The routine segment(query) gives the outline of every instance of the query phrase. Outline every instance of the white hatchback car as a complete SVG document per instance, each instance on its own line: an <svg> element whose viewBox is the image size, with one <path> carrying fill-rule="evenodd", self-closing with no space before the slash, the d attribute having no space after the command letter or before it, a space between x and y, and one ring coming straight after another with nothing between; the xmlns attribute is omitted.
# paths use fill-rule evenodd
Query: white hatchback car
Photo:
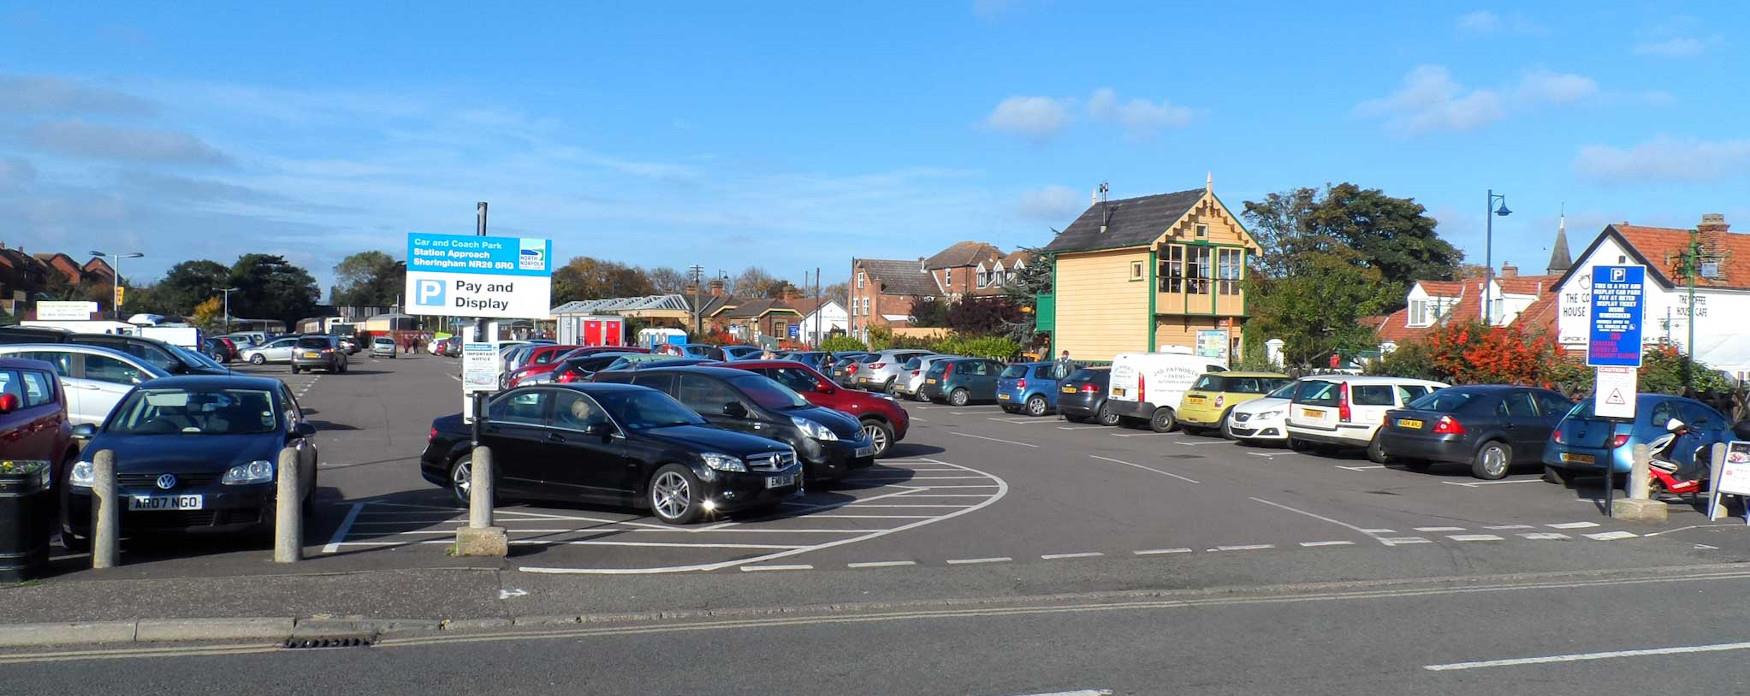
<svg viewBox="0 0 1750 696"><path fill-rule="evenodd" d="M1245 402L1233 407L1230 412L1230 416L1224 423L1224 433L1239 441L1280 445L1287 440L1286 420L1287 412L1295 391L1302 382L1294 381L1282 386L1260 398Z"/></svg>
<svg viewBox="0 0 1750 696"><path fill-rule="evenodd" d="M1313 445L1368 449L1370 458L1379 461L1384 459L1377 436L1387 411L1405 406L1408 402L1449 385L1429 380L1379 376L1326 375L1303 378L1290 403L1287 416L1287 436L1291 447L1301 449Z"/></svg>

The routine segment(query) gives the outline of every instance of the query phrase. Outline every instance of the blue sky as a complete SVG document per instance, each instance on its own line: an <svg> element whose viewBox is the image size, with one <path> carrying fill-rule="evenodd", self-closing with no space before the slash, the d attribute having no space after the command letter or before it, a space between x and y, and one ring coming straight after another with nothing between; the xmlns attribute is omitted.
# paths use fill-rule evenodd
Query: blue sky
<svg viewBox="0 0 1750 696"><path fill-rule="evenodd" d="M494 233L552 237L556 256L591 255L642 265L762 266L792 280L819 265L842 280L853 256L913 258L960 239L1038 246L1077 215L1102 180L1117 198L1198 187L1210 171L1230 207L1271 191L1347 180L1419 200L1440 220L1442 234L1482 262L1485 189L1504 191L1514 215L1497 221L1495 259L1541 270L1564 201L1576 252L1608 221L1687 227L1714 211L1750 232L1750 60L1741 49L1750 14L1731 3L1393 3L1372 7L1263 3L1087 3L980 0L964 3L518 3L513 11L459 3L0 3L0 206L0 240L34 250L136 249L149 255L123 270L155 277L180 259L281 252L327 281L338 258L363 249L403 250L405 231L472 232L475 200L491 201Z"/></svg>

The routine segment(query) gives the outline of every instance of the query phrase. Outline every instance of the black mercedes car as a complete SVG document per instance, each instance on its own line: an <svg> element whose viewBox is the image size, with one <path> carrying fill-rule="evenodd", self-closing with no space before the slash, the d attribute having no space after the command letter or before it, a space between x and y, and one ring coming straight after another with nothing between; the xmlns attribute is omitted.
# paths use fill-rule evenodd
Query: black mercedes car
<svg viewBox="0 0 1750 696"><path fill-rule="evenodd" d="M700 366L641 369L636 371L606 371L595 374L596 383L629 383L663 391L698 413L714 427L760 436L790 445L803 461L809 481L827 481L843 477L850 469L873 465L875 446L857 419L836 410L815 406L794 391L762 375L730 368Z"/></svg>
<svg viewBox="0 0 1750 696"><path fill-rule="evenodd" d="M316 484L317 451L312 439L315 428L303 420L300 408L288 388L277 379L239 376L180 376L151 380L129 391L101 427L76 426L73 436L90 441L60 487L62 540L69 550L82 551L89 547L94 454L105 449L114 452L119 497L126 501L120 527L126 537L159 532L226 533L271 531L276 500L276 470L279 452L288 446L297 450L307 506Z"/></svg>
<svg viewBox="0 0 1750 696"><path fill-rule="evenodd" d="M624 384L556 383L515 388L494 396L488 405L481 438L493 452L495 497L595 502L649 509L662 521L673 524L690 524L708 513L771 509L802 489L802 471L794 449L780 442L710 427L697 413L659 391ZM458 414L435 419L420 464L423 478L451 490L458 505L468 505L471 478L471 426Z"/></svg>

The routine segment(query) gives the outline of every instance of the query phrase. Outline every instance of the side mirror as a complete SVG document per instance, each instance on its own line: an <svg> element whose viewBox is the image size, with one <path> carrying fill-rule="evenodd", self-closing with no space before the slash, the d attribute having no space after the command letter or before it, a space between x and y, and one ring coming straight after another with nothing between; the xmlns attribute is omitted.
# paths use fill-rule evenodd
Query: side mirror
<svg viewBox="0 0 1750 696"><path fill-rule="evenodd" d="M1685 425L1680 419L1672 418L1666 423L1666 430L1669 432L1676 432L1682 429Z"/></svg>
<svg viewBox="0 0 1750 696"><path fill-rule="evenodd" d="M307 422L300 421L294 427L293 431L296 436L301 437L310 437L316 434L317 430L315 426Z"/></svg>
<svg viewBox="0 0 1750 696"><path fill-rule="evenodd" d="M604 421L597 421L586 424L583 432L587 435L606 438L613 434L613 427L608 423Z"/></svg>
<svg viewBox="0 0 1750 696"><path fill-rule="evenodd" d="M0 414L8 414L17 410L20 406L20 400L15 394L0 394Z"/></svg>
<svg viewBox="0 0 1750 696"><path fill-rule="evenodd" d="M722 414L729 417L741 419L748 417L748 412L745 406L738 402L730 402L725 404L722 410Z"/></svg>
<svg viewBox="0 0 1750 696"><path fill-rule="evenodd" d="M72 427L71 432L72 437L77 440L89 440L97 434L97 426L90 424L80 424Z"/></svg>

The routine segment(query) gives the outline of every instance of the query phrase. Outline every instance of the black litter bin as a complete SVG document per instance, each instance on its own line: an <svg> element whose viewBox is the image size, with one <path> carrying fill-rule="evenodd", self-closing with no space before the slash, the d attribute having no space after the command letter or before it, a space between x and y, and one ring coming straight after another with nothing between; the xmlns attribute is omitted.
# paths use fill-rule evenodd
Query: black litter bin
<svg viewBox="0 0 1750 696"><path fill-rule="evenodd" d="M48 461L0 460L0 582L15 583L40 576L47 566L50 536L53 528L52 490L50 484L50 466Z"/></svg>

